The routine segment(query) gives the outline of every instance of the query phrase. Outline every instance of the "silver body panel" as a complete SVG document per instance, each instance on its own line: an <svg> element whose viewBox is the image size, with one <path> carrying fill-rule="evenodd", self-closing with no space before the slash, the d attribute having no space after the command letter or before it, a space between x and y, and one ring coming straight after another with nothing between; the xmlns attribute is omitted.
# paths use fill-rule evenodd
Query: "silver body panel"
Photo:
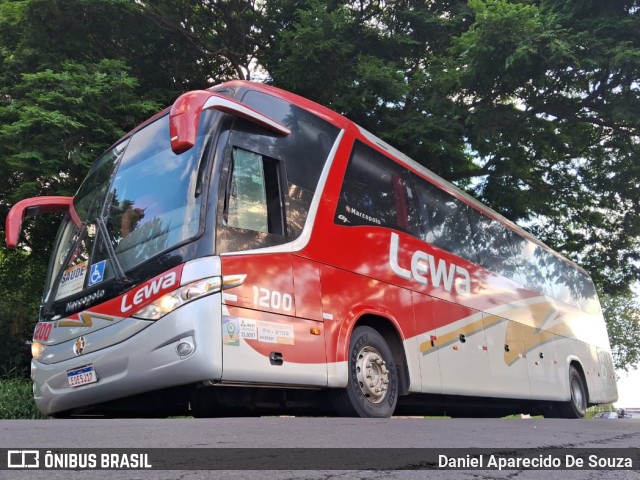
<svg viewBox="0 0 640 480"><path fill-rule="evenodd" d="M217 293L192 302L178 309L156 322L129 319L122 322L150 324L127 339L102 349L47 365L32 359L32 377L34 381L34 395L37 406L45 414L61 412L88 405L96 404L149 391L208 380L218 380L222 373L221 330L220 326L221 312L221 294ZM96 383L74 387L69 387L66 371L89 364L94 366L98 379ZM177 344L185 340L190 342L196 347L189 356L180 357L176 350ZM92 343L92 336L107 335L115 325L86 335L87 342ZM69 344L69 352L73 347L72 340Z"/></svg>

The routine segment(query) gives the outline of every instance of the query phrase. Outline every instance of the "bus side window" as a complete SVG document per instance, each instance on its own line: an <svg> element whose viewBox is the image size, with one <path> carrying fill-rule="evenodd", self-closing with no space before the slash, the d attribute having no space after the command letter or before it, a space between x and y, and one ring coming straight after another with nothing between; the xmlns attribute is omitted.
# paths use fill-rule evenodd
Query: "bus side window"
<svg viewBox="0 0 640 480"><path fill-rule="evenodd" d="M405 232L415 236L419 236L419 227L412 187L405 169L384 155L360 142L356 142L344 178L335 219L336 224L355 226L381 226Z"/></svg>
<svg viewBox="0 0 640 480"><path fill-rule="evenodd" d="M471 208L459 200L424 179L413 175L417 199L418 208L423 228L421 239L439 248L471 261L477 261L475 248L472 242L472 232L468 216Z"/></svg>
<svg viewBox="0 0 640 480"><path fill-rule="evenodd" d="M232 169L225 211L225 221L228 226L265 233L285 234L278 167L278 161L240 148L234 147L232 155Z"/></svg>
<svg viewBox="0 0 640 480"><path fill-rule="evenodd" d="M392 180L394 195L396 206L396 223L398 228L416 237L420 235L420 228L414 200L413 190L410 182L395 172L392 176Z"/></svg>
<svg viewBox="0 0 640 480"><path fill-rule="evenodd" d="M488 217L481 212L473 211L470 217L471 221L472 229L474 233L474 242L477 252L478 263L493 272L512 279L517 268L517 260L512 243L513 232L500 223Z"/></svg>

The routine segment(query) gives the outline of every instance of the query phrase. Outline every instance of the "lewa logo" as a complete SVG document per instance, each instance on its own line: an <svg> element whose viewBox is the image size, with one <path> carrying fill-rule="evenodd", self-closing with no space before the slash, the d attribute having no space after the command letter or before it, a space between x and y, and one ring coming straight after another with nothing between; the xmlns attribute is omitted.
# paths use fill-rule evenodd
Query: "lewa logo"
<svg viewBox="0 0 640 480"><path fill-rule="evenodd" d="M410 264L405 268L400 265L398 260L399 244L399 237L396 233L391 233L390 247L389 252L389 264L392 271L400 277L408 280L412 280L426 286L430 285L435 288L441 288L450 293L454 290L458 294L469 294L471 291L471 278L468 270L463 267L448 262L443 259L438 259L428 253L418 250L413 253Z"/></svg>
<svg viewBox="0 0 640 480"><path fill-rule="evenodd" d="M7 468L12 469L18 469L39 468L40 464L39 459L40 454L38 450L7 450Z"/></svg>
<svg viewBox="0 0 640 480"><path fill-rule="evenodd" d="M121 303L121 312L125 313L129 311L135 306L140 306L149 299L177 285L178 283L178 278L176 272L172 271L156 278L153 280L148 282L139 288L132 294L128 293L123 296ZM131 299L129 299L129 295L131 295Z"/></svg>

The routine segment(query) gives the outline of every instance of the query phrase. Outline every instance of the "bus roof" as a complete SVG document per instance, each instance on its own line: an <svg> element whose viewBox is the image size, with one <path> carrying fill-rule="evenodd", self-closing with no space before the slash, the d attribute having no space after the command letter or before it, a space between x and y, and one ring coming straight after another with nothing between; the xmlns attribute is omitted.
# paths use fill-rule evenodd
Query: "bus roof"
<svg viewBox="0 0 640 480"><path fill-rule="evenodd" d="M285 90L265 84L243 80L235 80L224 83L212 88L229 87L238 87L249 88L253 90L260 91L294 104L320 117L341 129L346 129L348 125L354 123L346 117L326 107L306 98Z"/></svg>

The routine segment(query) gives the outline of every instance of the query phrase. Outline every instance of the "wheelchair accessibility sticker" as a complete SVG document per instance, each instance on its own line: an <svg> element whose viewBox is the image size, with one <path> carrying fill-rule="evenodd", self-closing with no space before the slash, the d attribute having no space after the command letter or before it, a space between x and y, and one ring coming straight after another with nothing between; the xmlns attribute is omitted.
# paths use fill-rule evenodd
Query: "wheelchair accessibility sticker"
<svg viewBox="0 0 640 480"><path fill-rule="evenodd" d="M91 265L89 275L88 287L92 286L103 281L106 263L106 260L101 261L101 262Z"/></svg>

